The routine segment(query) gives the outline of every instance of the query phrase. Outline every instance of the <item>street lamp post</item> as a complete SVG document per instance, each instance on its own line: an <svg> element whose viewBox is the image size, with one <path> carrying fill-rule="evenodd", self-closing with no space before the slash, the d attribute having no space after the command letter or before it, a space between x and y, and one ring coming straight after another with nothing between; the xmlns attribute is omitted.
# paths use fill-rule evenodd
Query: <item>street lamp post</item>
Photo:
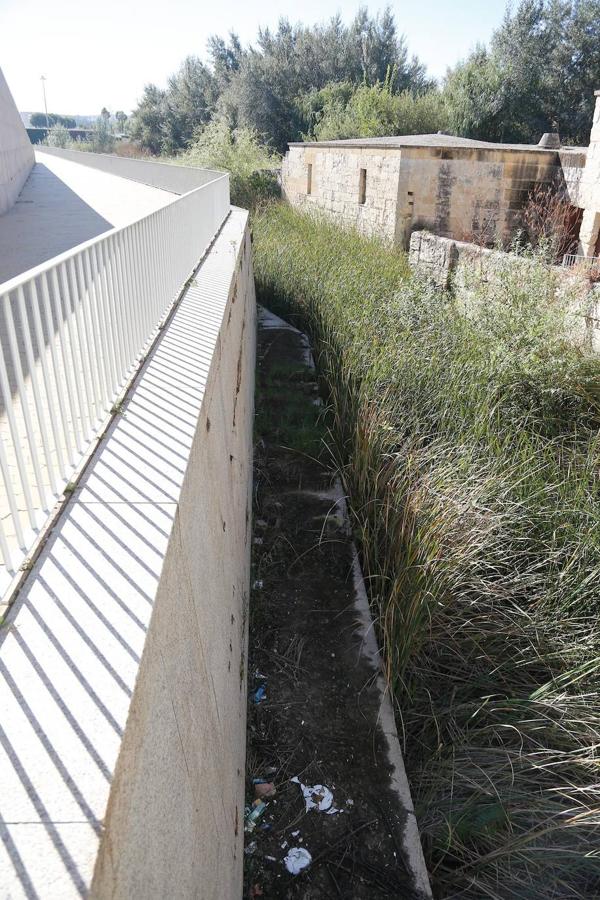
<svg viewBox="0 0 600 900"><path fill-rule="evenodd" d="M44 105L46 121L46 126L49 131L49 127L50 128L49 124L49 120L47 108L45 85L46 78L42 74L41 78L43 93Z"/></svg>

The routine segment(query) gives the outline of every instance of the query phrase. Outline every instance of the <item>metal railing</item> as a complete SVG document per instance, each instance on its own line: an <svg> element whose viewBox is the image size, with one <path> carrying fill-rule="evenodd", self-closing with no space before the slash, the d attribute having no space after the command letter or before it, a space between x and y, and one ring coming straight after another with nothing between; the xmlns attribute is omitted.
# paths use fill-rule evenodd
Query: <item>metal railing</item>
<svg viewBox="0 0 600 900"><path fill-rule="evenodd" d="M0 596L30 554L62 496L110 419L113 407L135 373L163 321L229 212L228 175L218 175L210 182L187 193L132 224L106 232L0 285L0 483L5 490L0 502Z"/></svg>
<svg viewBox="0 0 600 900"><path fill-rule="evenodd" d="M562 267L565 268L576 268L586 272L591 271L600 271L600 257L595 256L591 257L575 254L566 254L563 256Z"/></svg>

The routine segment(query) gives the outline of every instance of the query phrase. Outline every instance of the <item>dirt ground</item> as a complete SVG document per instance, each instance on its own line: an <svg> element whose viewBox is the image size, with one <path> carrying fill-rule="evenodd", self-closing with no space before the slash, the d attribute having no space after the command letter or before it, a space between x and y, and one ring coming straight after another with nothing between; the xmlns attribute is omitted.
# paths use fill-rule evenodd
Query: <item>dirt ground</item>
<svg viewBox="0 0 600 900"><path fill-rule="evenodd" d="M248 670L248 759L246 789L247 815L255 810L254 830L246 831L244 897L369 900L414 897L402 856L403 810L390 785L390 767L386 759L385 739L376 719L380 701L373 668L360 655L351 567L352 545L332 492L335 477L325 443L326 425L313 370L309 369L303 336L294 330L262 326L259 330L256 405L253 572ZM306 810L302 789L294 777L307 786L322 785L334 794L330 811ZM287 871L284 858L294 849L308 850L313 861L296 876ZM274 783L276 795L264 798L265 807L251 807L257 791L269 791L268 783ZM328 794L319 789L314 801L326 807Z"/></svg>

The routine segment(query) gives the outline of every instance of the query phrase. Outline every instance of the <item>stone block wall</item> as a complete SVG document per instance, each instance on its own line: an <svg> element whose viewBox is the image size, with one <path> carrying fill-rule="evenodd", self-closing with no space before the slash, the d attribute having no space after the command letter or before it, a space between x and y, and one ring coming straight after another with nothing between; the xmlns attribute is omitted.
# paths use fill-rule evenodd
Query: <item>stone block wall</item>
<svg viewBox="0 0 600 900"><path fill-rule="evenodd" d="M459 240L475 240L485 242L508 241L521 224L523 207L534 184L551 182L561 170L557 152L532 149L417 146L394 147L307 144L291 146L282 166L282 186L284 197L294 205L320 209L344 225L356 226L362 233L375 234L408 249L411 232L416 229L427 229L441 235ZM366 193L364 205L359 200L360 169L366 169ZM311 166L311 191L307 190Z"/></svg>
<svg viewBox="0 0 600 900"><path fill-rule="evenodd" d="M6 212L15 202L34 164L34 152L6 81L0 68L0 215Z"/></svg>
<svg viewBox="0 0 600 900"><path fill-rule="evenodd" d="M282 194L291 204L309 209L318 209L345 226L355 227L364 234L377 236L393 241L396 237L397 213L397 190L401 159L400 151L394 150L365 150L354 148L324 148L307 143L306 147L291 147L283 162L282 171ZM359 203L360 169L366 169L365 202ZM307 194L309 166L312 166L311 177L311 192Z"/></svg>
<svg viewBox="0 0 600 900"><path fill-rule="evenodd" d="M557 173L556 155L549 152L467 148L403 148L399 183L398 202L400 244L407 248L412 230L427 229L437 234L461 241L475 240L482 242L508 241L521 224L523 208L534 185L549 182Z"/></svg>

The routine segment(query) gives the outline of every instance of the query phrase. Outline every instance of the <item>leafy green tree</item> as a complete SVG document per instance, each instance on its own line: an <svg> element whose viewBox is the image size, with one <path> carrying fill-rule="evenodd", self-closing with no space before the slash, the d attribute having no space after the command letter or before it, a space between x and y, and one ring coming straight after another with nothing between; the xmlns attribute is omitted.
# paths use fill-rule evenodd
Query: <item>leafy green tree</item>
<svg viewBox="0 0 600 900"><path fill-rule="evenodd" d="M129 127L131 138L153 153L158 154L162 152L166 138L166 92L151 83L145 86L142 98L136 109L130 118Z"/></svg>
<svg viewBox="0 0 600 900"><path fill-rule="evenodd" d="M307 137L319 140L332 140L345 138L430 133L445 129L448 122L443 98L439 91L431 90L422 94L415 94L406 90L399 94L393 92L394 75L388 75L385 82L369 86L363 84L358 87L347 82L334 83L317 92L306 95L300 102L300 107L309 125Z"/></svg>
<svg viewBox="0 0 600 900"><path fill-rule="evenodd" d="M189 145L197 129L208 122L214 109L217 97L216 83L212 72L198 57L190 56L185 59L177 73L170 77L164 103L165 118L162 150L170 152Z"/></svg>
<svg viewBox="0 0 600 900"><path fill-rule="evenodd" d="M294 25L282 18L275 29L259 29L256 45L245 50L234 32L226 40L215 35L208 40L209 67L195 57L189 57L159 97L157 88L149 86L132 118L131 135L154 152L171 152L189 146L198 127L202 127L213 117L226 121L230 129L247 128L261 135L271 147L283 150L289 140L298 139L306 128L300 99L307 93L320 90L334 82L373 85L384 82L388 70L396 72L392 93L408 91L416 95L427 91L432 86L420 61L409 58L405 40L399 33L390 8L372 17L364 6L348 26L337 16L317 26Z"/></svg>
<svg viewBox="0 0 600 900"><path fill-rule="evenodd" d="M110 113L104 108L96 121L93 132L92 139L92 148L95 152L110 153L114 148L115 139L110 126Z"/></svg>
<svg viewBox="0 0 600 900"><path fill-rule="evenodd" d="M68 129L62 123L57 123L51 127L44 142L47 146L59 148L63 149L69 147L72 143Z"/></svg>
<svg viewBox="0 0 600 900"><path fill-rule="evenodd" d="M600 0L522 0L514 10L508 10L501 25L493 35L488 49L477 47L467 60L457 66L447 77L445 93L451 128L459 134L491 140L537 142L543 132L558 128L563 139L587 145L594 104L594 92L600 80Z"/></svg>
<svg viewBox="0 0 600 900"><path fill-rule="evenodd" d="M257 132L247 128L231 129L223 119L215 119L198 133L193 143L178 159L185 164L225 170L229 172L232 202L247 207L278 192L274 171L280 164L280 157L265 146Z"/></svg>
<svg viewBox="0 0 600 900"><path fill-rule="evenodd" d="M115 117L120 132L124 131L125 127L128 117L124 111L119 110L115 113Z"/></svg>
<svg viewBox="0 0 600 900"><path fill-rule="evenodd" d="M68 129L69 128L76 128L76 121L73 117L60 115L51 112L48 116L48 122L51 127L55 125L61 125ZM47 123L46 114L41 112L34 112L30 118L31 127L47 127Z"/></svg>

